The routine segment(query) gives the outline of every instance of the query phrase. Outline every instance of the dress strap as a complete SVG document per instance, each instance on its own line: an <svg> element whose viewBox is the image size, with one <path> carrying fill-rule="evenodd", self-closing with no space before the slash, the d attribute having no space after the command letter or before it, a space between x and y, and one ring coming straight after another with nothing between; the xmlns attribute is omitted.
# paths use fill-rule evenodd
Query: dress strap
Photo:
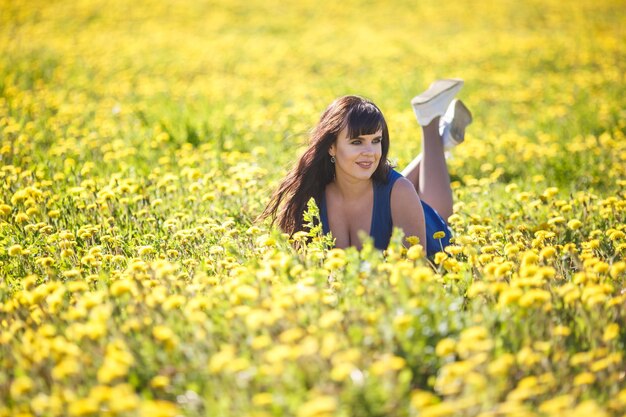
<svg viewBox="0 0 626 417"><path fill-rule="evenodd" d="M386 249L389 243L393 227L391 211L391 192L397 179L402 178L401 174L394 170L390 170L388 174L386 183L374 183L374 199L371 229L370 234L373 238L375 247L382 250Z"/></svg>
<svg viewBox="0 0 626 417"><path fill-rule="evenodd" d="M317 202L320 214L320 219L322 224L322 228L323 234L327 234L330 233L329 223L328 219L326 201L325 195L325 191L324 191L319 201L320 202Z"/></svg>

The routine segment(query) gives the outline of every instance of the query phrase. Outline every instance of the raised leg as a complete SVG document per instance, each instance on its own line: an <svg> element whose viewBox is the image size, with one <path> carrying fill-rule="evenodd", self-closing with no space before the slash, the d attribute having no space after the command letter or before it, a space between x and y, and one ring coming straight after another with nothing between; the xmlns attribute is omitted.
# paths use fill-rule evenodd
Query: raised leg
<svg viewBox="0 0 626 417"><path fill-rule="evenodd" d="M427 90L416 96L410 101L418 122L422 127L423 134L422 151L401 173L413 183L421 199L437 211L445 221L453 212L453 201L449 175L445 155L445 145L449 148L458 144L464 140L465 127L472 122L471 113L461 101L454 98L463 85L463 81L459 79L441 79L432 83Z"/></svg>
<svg viewBox="0 0 626 417"><path fill-rule="evenodd" d="M419 192L419 181L420 165L424 154L420 153L405 167L401 174L412 182L415 188Z"/></svg>
<svg viewBox="0 0 626 417"><path fill-rule="evenodd" d="M422 199L439 213L444 220L447 220L449 216L453 213L453 201L449 175L444 150L443 142L439 130L439 117L435 117L428 125L422 126L423 134L422 153L415 158L401 173L413 183L421 199Z"/></svg>

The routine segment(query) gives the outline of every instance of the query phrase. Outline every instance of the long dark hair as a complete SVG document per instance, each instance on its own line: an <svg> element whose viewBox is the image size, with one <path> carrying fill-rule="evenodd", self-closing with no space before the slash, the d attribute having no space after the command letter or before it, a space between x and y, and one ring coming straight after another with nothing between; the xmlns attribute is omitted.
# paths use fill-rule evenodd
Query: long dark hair
<svg viewBox="0 0 626 417"><path fill-rule="evenodd" d="M303 214L311 197L319 204L327 185L334 179L335 169L328 152L331 145L336 141L341 130L347 127L348 137L352 138L375 133L382 129L382 153L379 164L372 176L373 181L382 183L386 182L390 166L387 157L389 149L389 136L387 124L381 111L375 104L366 98L351 95L341 97L332 102L323 113L318 124L311 133L309 146L299 160L296 166L290 171L274 193L269 203L259 219L271 217L273 223L277 220L280 228L290 235L303 229Z"/></svg>

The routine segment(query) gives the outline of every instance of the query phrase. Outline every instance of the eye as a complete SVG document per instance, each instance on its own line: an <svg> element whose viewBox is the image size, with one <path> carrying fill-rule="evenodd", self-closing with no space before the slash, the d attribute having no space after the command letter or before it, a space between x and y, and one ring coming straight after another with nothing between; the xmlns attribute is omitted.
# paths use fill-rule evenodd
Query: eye
<svg viewBox="0 0 626 417"><path fill-rule="evenodd" d="M361 140L359 139L354 139L356 140L353 140L352 139L351 144L357 145L361 144Z"/></svg>
<svg viewBox="0 0 626 417"><path fill-rule="evenodd" d="M379 137L377 138L376 138L371 142L376 143L380 143L382 140L383 139Z"/></svg>

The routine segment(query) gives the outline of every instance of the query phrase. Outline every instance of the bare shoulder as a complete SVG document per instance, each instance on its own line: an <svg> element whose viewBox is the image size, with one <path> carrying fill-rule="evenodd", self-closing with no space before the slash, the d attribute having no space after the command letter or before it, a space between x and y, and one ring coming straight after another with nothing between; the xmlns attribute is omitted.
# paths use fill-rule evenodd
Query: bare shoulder
<svg viewBox="0 0 626 417"><path fill-rule="evenodd" d="M402 177L396 180L393 186L391 194L391 202L392 222L394 226L402 229L405 236L417 236L421 242L425 242L425 235L426 237L424 214L420 199L414 186L407 178ZM409 245L405 238L405 245Z"/></svg>
<svg viewBox="0 0 626 417"><path fill-rule="evenodd" d="M419 198L414 186L411 181L404 177L397 179L394 184L392 189L391 196L391 202L392 206L402 206L406 203L411 204L417 202L419 202Z"/></svg>

